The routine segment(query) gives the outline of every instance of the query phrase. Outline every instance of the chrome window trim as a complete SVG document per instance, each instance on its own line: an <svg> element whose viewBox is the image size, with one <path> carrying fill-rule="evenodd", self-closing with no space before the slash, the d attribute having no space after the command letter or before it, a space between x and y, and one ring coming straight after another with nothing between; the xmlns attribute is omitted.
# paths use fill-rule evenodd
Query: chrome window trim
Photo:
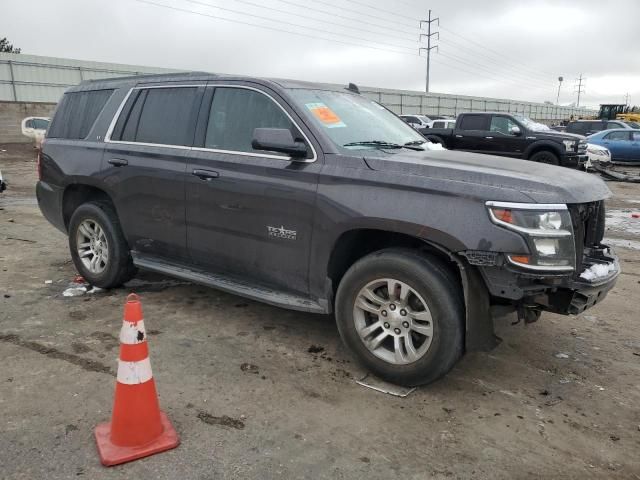
<svg viewBox="0 0 640 480"><path fill-rule="evenodd" d="M149 86L139 86L131 87L125 96L117 110L110 124L105 137L105 143L159 147L217 153L282 160L290 162L308 163L312 163L316 161L318 157L314 146L300 126L276 99L268 93L257 88L243 85L227 84L214 84L209 83L193 85L191 84L173 85L169 84ZM250 152L199 147L136 142L116 140L111 140L111 136L124 107L134 90L162 88L188 88L211 87L216 88L220 87L245 89L258 92L266 96L277 105L299 131L311 149L313 154L312 158L295 159L289 156L283 156L265 153L265 154Z"/></svg>

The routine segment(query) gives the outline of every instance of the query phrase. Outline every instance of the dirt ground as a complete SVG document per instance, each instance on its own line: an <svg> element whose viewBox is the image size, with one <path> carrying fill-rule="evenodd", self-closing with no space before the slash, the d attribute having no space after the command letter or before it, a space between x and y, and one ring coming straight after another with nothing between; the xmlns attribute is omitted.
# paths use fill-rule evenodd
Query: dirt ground
<svg viewBox="0 0 640 480"><path fill-rule="evenodd" d="M609 202L612 224L606 235L616 244L624 272L605 302L577 317L544 314L538 323L512 325L513 318L500 319L495 328L504 341L492 352L468 354L445 379L400 399L355 384L364 373L341 344L333 318L283 310L203 287L143 273L124 288L76 297L61 296L76 273L70 260L65 236L44 221L34 200L35 162L29 146L0 145L0 168L11 186L0 198L0 479L126 478L243 479L307 478L312 479L438 479L603 478L640 479L640 219L631 219L632 212L640 212L640 185L608 183L616 197ZM93 438L93 427L110 417L123 302L131 290L141 294L150 341L151 359L161 402L183 440L178 449L108 470L100 465Z"/></svg>

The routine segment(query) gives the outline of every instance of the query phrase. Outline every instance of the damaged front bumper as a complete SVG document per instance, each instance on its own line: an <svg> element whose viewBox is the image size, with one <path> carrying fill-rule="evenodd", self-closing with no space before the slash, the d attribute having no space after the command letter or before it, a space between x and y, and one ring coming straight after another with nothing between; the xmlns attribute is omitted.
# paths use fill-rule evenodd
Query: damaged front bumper
<svg viewBox="0 0 640 480"><path fill-rule="evenodd" d="M610 247L603 245L597 247L585 248L583 254L581 272L568 274L534 273L522 271L505 264L501 266L480 268L490 294L500 303L506 301L520 310L547 311L560 314L579 314L603 300L615 284L620 273L620 267L618 258Z"/></svg>

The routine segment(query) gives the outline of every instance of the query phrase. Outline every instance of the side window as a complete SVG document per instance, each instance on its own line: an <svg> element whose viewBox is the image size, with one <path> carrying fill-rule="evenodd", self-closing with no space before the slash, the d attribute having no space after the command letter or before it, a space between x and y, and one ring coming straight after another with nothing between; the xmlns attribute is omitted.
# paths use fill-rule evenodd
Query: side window
<svg viewBox="0 0 640 480"><path fill-rule="evenodd" d="M489 117L485 115L465 115L462 119L460 126L460 130L474 130L487 131L489 127Z"/></svg>
<svg viewBox="0 0 640 480"><path fill-rule="evenodd" d="M48 131L47 136L51 138L82 139L86 138L101 111L112 94L114 90L109 88L108 90L101 90L74 92L68 93L64 95L58 107L54 118Z"/></svg>
<svg viewBox="0 0 640 480"><path fill-rule="evenodd" d="M629 132L621 131L617 131L609 133L604 137L607 140L615 141L617 140L618 141L623 140L621 141L629 140Z"/></svg>
<svg viewBox="0 0 640 480"><path fill-rule="evenodd" d="M228 87L217 87L215 91L211 106L204 144L205 148L242 152L260 152L252 148L253 131L257 128L279 128L291 130L295 138L299 136L290 119L275 102L262 93L248 89Z"/></svg>
<svg viewBox="0 0 640 480"><path fill-rule="evenodd" d="M634 132L636 131L632 132L631 133L632 137L632 141L636 142L639 141L640 141L640 132Z"/></svg>
<svg viewBox="0 0 640 480"><path fill-rule="evenodd" d="M445 122L441 121L434 121L433 124L433 128L445 128Z"/></svg>
<svg viewBox="0 0 640 480"><path fill-rule="evenodd" d="M606 129L623 128L626 126L617 122L608 122L606 128Z"/></svg>
<svg viewBox="0 0 640 480"><path fill-rule="evenodd" d="M514 127L519 127L512 119L502 116L493 116L491 122L490 131L504 134L505 135L511 135L510 130Z"/></svg>
<svg viewBox="0 0 640 480"><path fill-rule="evenodd" d="M112 139L125 141L156 144L187 146L192 145L195 130L197 87L165 87L134 90L131 108L123 110L129 112L123 117L119 118Z"/></svg>

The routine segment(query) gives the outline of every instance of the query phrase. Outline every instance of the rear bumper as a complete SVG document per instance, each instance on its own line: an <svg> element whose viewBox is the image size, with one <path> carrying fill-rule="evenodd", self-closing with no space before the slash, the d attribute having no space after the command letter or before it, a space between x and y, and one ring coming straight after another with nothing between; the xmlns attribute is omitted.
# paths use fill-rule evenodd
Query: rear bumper
<svg viewBox="0 0 640 480"><path fill-rule="evenodd" d="M53 186L43 181L38 181L36 185L36 196L39 207L44 217L54 226L61 231L66 234L67 232L62 213L62 201L63 191L61 188Z"/></svg>

